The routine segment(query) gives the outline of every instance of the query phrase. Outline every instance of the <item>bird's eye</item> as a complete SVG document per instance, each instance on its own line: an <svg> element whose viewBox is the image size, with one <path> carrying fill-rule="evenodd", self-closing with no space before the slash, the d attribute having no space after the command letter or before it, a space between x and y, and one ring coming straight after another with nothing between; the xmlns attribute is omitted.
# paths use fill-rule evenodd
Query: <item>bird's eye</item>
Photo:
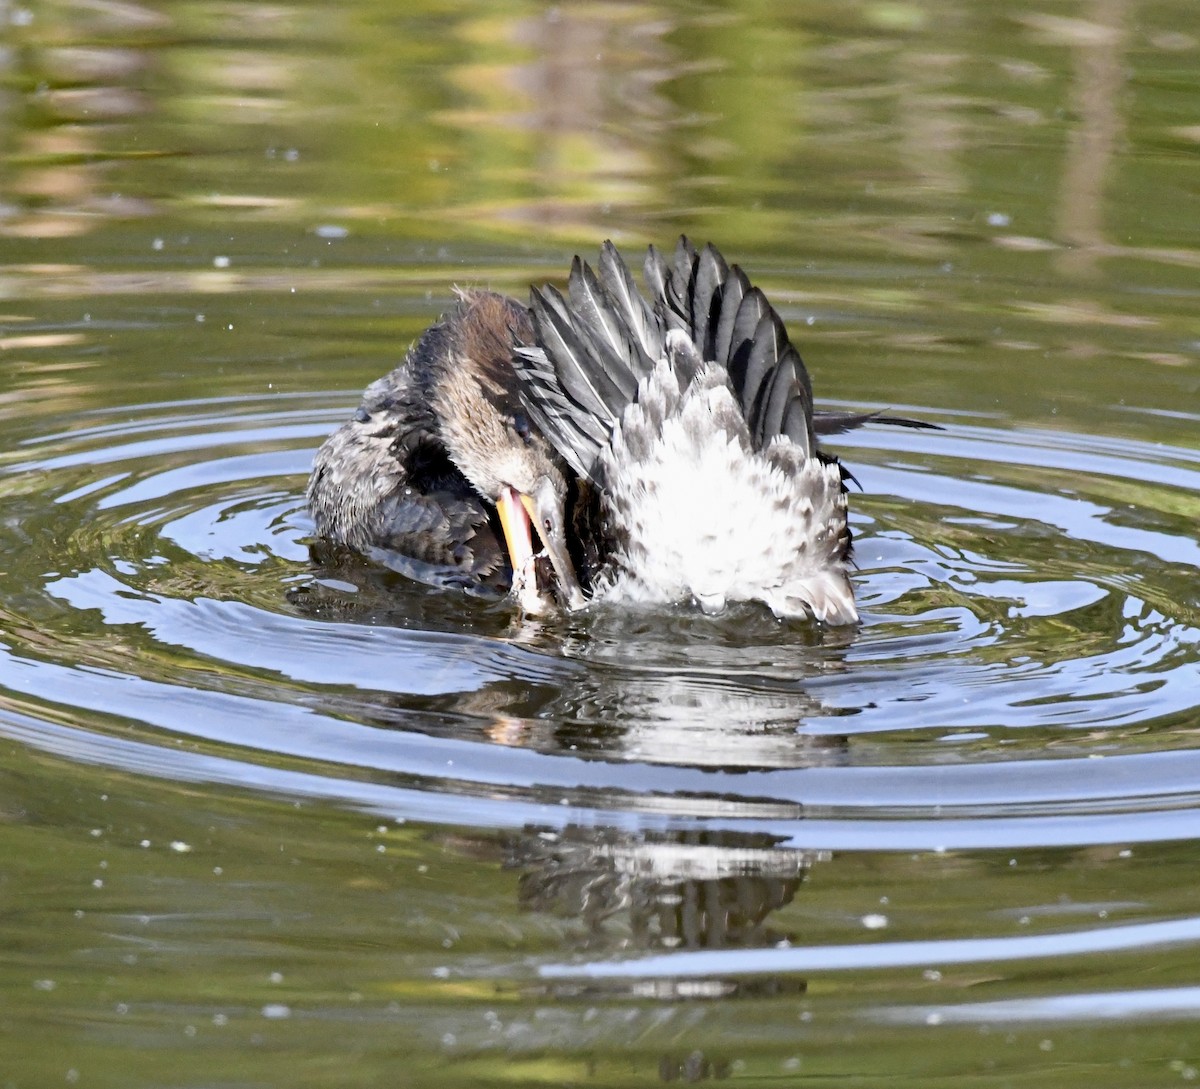
<svg viewBox="0 0 1200 1089"><path fill-rule="evenodd" d="M545 518L543 521L543 528L547 533L552 532L553 526L551 519Z"/></svg>

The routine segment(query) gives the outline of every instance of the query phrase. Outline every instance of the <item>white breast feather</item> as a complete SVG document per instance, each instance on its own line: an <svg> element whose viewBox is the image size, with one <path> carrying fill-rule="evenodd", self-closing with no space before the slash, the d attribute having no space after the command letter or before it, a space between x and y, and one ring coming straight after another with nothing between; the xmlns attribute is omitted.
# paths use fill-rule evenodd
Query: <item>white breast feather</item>
<svg viewBox="0 0 1200 1089"><path fill-rule="evenodd" d="M760 600L780 616L812 615L835 622L849 622L857 617L839 543L847 522L839 468L810 457L783 437L763 452L752 451L748 430L722 368L709 363L682 394L665 360L640 384L637 400L627 407L602 458L605 494L613 524L625 527L629 541L596 596L618 601L665 602L694 599L708 611L719 611L727 601Z"/></svg>

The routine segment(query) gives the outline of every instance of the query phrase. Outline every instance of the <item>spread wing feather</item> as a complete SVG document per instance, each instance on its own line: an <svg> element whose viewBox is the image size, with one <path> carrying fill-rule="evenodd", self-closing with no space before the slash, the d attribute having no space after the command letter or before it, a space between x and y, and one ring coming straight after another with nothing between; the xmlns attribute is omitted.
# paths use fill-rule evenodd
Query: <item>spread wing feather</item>
<svg viewBox="0 0 1200 1089"><path fill-rule="evenodd" d="M611 300L590 267L575 256L569 281L569 297L573 312L578 319L577 328L589 344L606 376L618 389L622 406L632 400L636 393L638 377L631 368L630 360L635 355L626 327L615 312Z"/></svg>
<svg viewBox="0 0 1200 1089"><path fill-rule="evenodd" d="M739 267L735 265L730 269L730 273L722 287L720 314L714 339L713 359L728 361L731 357L733 348L734 326L743 298L752 289L749 280Z"/></svg>
<svg viewBox="0 0 1200 1089"><path fill-rule="evenodd" d="M553 364L541 348L517 348L514 363L526 383L522 392L522 401L533 422L559 453L581 477L589 477L598 454L608 440L609 432L597 419L582 411L562 390Z"/></svg>
<svg viewBox="0 0 1200 1089"><path fill-rule="evenodd" d="M785 349L775 360L772 368L761 383L761 391L750 420L752 434L757 448L763 449L775 435L785 435L800 447L805 457L810 457L815 446L809 422L811 418L811 395L807 390L807 383L801 379L804 369L800 356L791 345L785 344Z"/></svg>
<svg viewBox="0 0 1200 1089"><path fill-rule="evenodd" d="M533 323L538 340L548 356L556 362L556 372L566 394L587 413L610 426L627 401L620 388L607 374L586 332L569 310L565 301L555 288L547 287L532 308Z"/></svg>
<svg viewBox="0 0 1200 1089"><path fill-rule="evenodd" d="M682 389L692 380L699 361L723 365L757 450L763 450L779 436L791 441L806 458L817 455L817 436L841 433L870 422L910 427L930 426L901 416L838 412L814 413L809 375L777 312L737 265L729 266L711 243L698 252L686 237L681 237L669 257L651 245L644 262L645 293L640 291L614 244L605 241L596 271L577 257L572 265L566 300L554 287L531 291L531 311L537 346L519 349L515 363L523 381L523 398L534 421L581 476L594 479L597 460L627 406L638 398L639 383L666 354L667 333L679 329L697 349L692 353L669 353Z"/></svg>
<svg viewBox="0 0 1200 1089"><path fill-rule="evenodd" d="M616 314L630 332L636 356L631 361L638 376L644 376L663 355L665 331L656 317L653 309L639 292L628 268L611 241L606 241L601 252L599 264L599 279L614 306Z"/></svg>

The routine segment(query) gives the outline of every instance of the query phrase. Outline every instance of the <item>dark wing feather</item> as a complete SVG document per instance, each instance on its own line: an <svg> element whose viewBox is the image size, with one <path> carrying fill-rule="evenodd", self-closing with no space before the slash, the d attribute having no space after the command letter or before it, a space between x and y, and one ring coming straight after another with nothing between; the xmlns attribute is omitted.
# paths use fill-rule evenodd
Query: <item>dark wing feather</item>
<svg viewBox="0 0 1200 1089"><path fill-rule="evenodd" d="M794 443L811 454L816 447L815 435L812 422L811 405L801 397L793 397L786 409L779 433L787 436Z"/></svg>
<svg viewBox="0 0 1200 1089"><path fill-rule="evenodd" d="M602 248L599 263L599 279L611 301L616 315L629 331L636 355L631 360L635 372L640 377L648 373L655 362L663 356L663 340L665 333L652 308L641 295L628 268L611 241L606 241Z"/></svg>
<svg viewBox="0 0 1200 1089"><path fill-rule="evenodd" d="M785 434L802 449L805 457L811 456L815 444L808 421L811 417L811 393L808 387L804 366L799 355L790 344L785 344L784 349L762 381L759 394L749 422L756 449L763 449L775 435Z"/></svg>
<svg viewBox="0 0 1200 1089"><path fill-rule="evenodd" d="M730 272L719 252L709 243L701 252L696 267L691 309L692 315L693 339L704 359L714 359L716 335L720 314L721 290Z"/></svg>
<svg viewBox="0 0 1200 1089"><path fill-rule="evenodd" d="M778 435L786 436L810 456L816 449L812 418L812 395L810 378L799 354L790 343L784 324L761 291L753 286L739 267L727 265L717 249L709 243L698 256L681 241L671 273L671 285L676 287L689 266L692 270L688 286L689 332L705 358L725 365L757 449L763 449Z"/></svg>
<svg viewBox="0 0 1200 1089"><path fill-rule="evenodd" d="M734 318L731 331L729 352L726 358L716 360L726 365L736 394L748 419L758 394L758 389L767 368L774 362L776 337L773 323L764 320L771 311L765 296L756 288L750 288L741 300ZM767 335L758 340L760 331Z"/></svg>
<svg viewBox="0 0 1200 1089"><path fill-rule="evenodd" d="M670 278L670 270L665 259L659 250L652 243L648 248L643 268L643 276L652 299L664 299L669 291L668 282Z"/></svg>
<svg viewBox="0 0 1200 1089"><path fill-rule="evenodd" d="M515 349L514 366L522 381L521 397L522 402L532 421L554 448L581 477L589 477L600 450L607 442L611 429L585 410L568 396L560 382L554 362L541 347L519 347Z"/></svg>
<svg viewBox="0 0 1200 1089"><path fill-rule="evenodd" d="M613 242L606 242L600 253L599 277L581 259L572 264L569 289L571 308L553 288L530 290L529 307L536 343L516 350L514 364L522 386L522 400L533 422L580 477L595 481L599 458L626 407L637 398L638 383L665 354L666 332L673 322L666 317L666 298L676 287L676 271L652 248L647 258L647 278L655 294L654 307L645 300ZM693 373L682 366L677 378L689 381Z"/></svg>
<svg viewBox="0 0 1200 1089"><path fill-rule="evenodd" d="M577 256L574 260L569 281L569 296L577 330L593 351L605 374L619 391L622 405L635 398L638 378L629 365L634 352L626 327L615 314L611 300L590 267Z"/></svg>
<svg viewBox="0 0 1200 1089"><path fill-rule="evenodd" d="M531 314L538 342L555 363L555 369L565 393L586 412L611 426L627 401L618 385L610 378L578 321L555 288L547 287L540 293L534 288L532 295Z"/></svg>
<svg viewBox="0 0 1200 1089"><path fill-rule="evenodd" d="M900 417L872 414L832 413L814 414L810 377L778 314L738 266L729 266L711 243L699 251L682 235L669 258L651 245L643 265L648 298L640 294L625 263L611 241L602 246L598 275L576 258L569 281L569 304L552 288L531 293L531 309L538 347L519 351L516 366L523 379L523 398L534 421L581 476L592 478L598 457L627 405L637 398L638 384L664 355L668 330L684 331L697 351L671 353L671 363L682 390L693 378L701 360L724 366L757 450L765 449L778 435L790 439L806 457L817 455L816 435L835 434L871 421L909 427L929 426Z"/></svg>
<svg viewBox="0 0 1200 1089"><path fill-rule="evenodd" d="M687 237L681 234L669 265L665 292L660 300L655 300L656 309L665 315L667 328L679 330L690 336L692 331L691 291L694 278L695 251Z"/></svg>
<svg viewBox="0 0 1200 1089"><path fill-rule="evenodd" d="M681 235L677 242L673 260L673 270L672 279L681 304L685 299L690 300L693 288L697 257L695 249L686 235ZM681 312L688 314L691 307L681 307Z"/></svg>
<svg viewBox="0 0 1200 1089"><path fill-rule="evenodd" d="M712 359L717 324L720 317L721 286L731 271L719 252L709 243L701 252L696 261L696 274L691 291L691 320L692 338L704 359Z"/></svg>
<svg viewBox="0 0 1200 1089"><path fill-rule="evenodd" d="M736 265L731 268L722 288L720 303L720 314L714 339L713 359L729 363L734 347L734 327L741 304L744 298L751 290L750 282L742 270Z"/></svg>
<svg viewBox="0 0 1200 1089"><path fill-rule="evenodd" d="M608 242L602 252L599 278L582 261L573 266L570 285L571 309L553 287L531 290L530 311L538 345L517 349L513 363L522 383L522 400L533 421L580 477L594 478L597 460L625 407L636 398L639 377L649 372L662 350L664 329L636 288L616 249ZM659 354L652 359L647 351L654 347Z"/></svg>

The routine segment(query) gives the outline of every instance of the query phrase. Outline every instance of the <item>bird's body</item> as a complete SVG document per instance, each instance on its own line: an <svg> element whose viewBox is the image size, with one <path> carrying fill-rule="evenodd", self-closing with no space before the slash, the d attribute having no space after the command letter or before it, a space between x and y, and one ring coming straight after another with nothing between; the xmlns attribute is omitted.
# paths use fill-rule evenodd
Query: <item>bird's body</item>
<svg viewBox="0 0 1200 1089"><path fill-rule="evenodd" d="M698 254L683 238L670 263L652 248L646 263L648 298L639 292L615 248L605 243L597 275L576 257L565 298L552 288L532 292L530 309L491 292L463 292L455 309L423 335L398 369L369 386L360 409L319 449L307 492L318 533L418 578L468 587L510 583L527 610L543 604L529 539L531 524L547 550L555 592L572 609L585 604L580 580L596 601L649 604L694 600L708 612L738 600L760 600L780 616L810 615L835 624L857 620L849 573L851 545L843 468L817 446L816 435L849 429L872 419L918 427L912 420L842 414L814 415L808 376L776 313L736 266L728 267L711 245Z"/></svg>

